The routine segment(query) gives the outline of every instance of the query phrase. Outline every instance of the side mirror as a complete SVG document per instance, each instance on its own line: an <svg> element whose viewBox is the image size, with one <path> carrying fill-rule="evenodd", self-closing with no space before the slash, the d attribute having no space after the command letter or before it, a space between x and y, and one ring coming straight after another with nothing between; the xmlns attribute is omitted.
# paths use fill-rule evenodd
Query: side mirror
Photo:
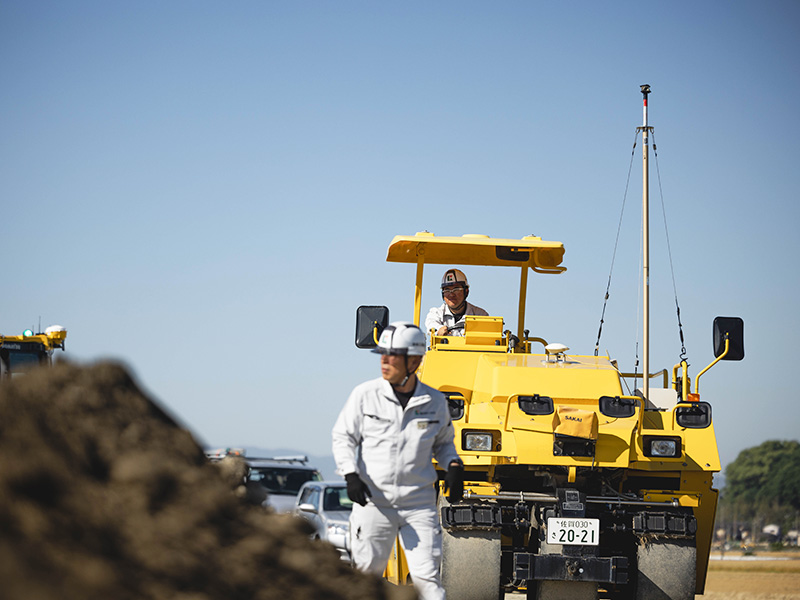
<svg viewBox="0 0 800 600"><path fill-rule="evenodd" d="M388 325L389 319L389 309L384 306L361 306L357 308L356 322L355 345L359 348L375 348L377 345L377 340L384 328Z"/></svg>
<svg viewBox="0 0 800 600"><path fill-rule="evenodd" d="M309 503L305 503L301 504L297 507L298 511L312 513L316 514L318 512L317 511L314 505Z"/></svg>
<svg viewBox="0 0 800 600"><path fill-rule="evenodd" d="M742 319L738 317L716 317L713 322L714 352L715 357L719 357L724 353L726 336L729 342L729 348L728 352L721 360L727 360L738 361L744 359L744 324Z"/></svg>

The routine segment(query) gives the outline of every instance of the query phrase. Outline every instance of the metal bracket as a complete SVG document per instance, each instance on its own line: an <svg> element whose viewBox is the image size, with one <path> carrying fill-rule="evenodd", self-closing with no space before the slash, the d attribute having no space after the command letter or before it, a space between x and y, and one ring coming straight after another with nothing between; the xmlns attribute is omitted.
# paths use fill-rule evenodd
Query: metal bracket
<svg viewBox="0 0 800 600"><path fill-rule="evenodd" d="M498 505L488 504L457 504L441 507L441 521L443 526L447 529L498 529L502 526L501 509Z"/></svg>
<svg viewBox="0 0 800 600"><path fill-rule="evenodd" d="M526 553L514 553L514 575L516 579L529 580L577 581L623 584L628 583L628 558L619 556L615 557L587 557L565 556L554 554L537 555Z"/></svg>
<svg viewBox="0 0 800 600"><path fill-rule="evenodd" d="M595 450L596 440L580 438L558 434L554 434L553 453L554 456L566 456L591 457L595 457Z"/></svg>

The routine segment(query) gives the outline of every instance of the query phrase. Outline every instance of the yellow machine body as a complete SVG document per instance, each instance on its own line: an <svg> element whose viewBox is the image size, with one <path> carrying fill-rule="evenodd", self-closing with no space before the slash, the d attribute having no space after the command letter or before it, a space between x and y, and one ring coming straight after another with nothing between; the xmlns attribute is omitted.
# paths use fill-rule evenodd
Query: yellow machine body
<svg viewBox="0 0 800 600"><path fill-rule="evenodd" d="M10 336L0 335L0 377L10 377L28 372L32 368L43 365L50 366L53 352L57 349L64 349L67 330L59 326L52 326L47 328L45 332L34 333L30 329L21 335L14 335Z"/></svg>
<svg viewBox="0 0 800 600"><path fill-rule="evenodd" d="M422 381L447 395L455 431L455 444L465 466L465 494L462 513L442 505L443 527L453 535L477 529L496 539L494 548L501 553L499 583L501 592L529 588L541 577L548 581L572 581L623 595L633 585L643 586L646 559L638 547L666 540L680 548L691 546L695 554L692 593L703 593L717 499L711 480L720 465L710 408L688 389L685 362L682 376L662 388L651 388L650 399L624 394L623 375L608 357L579 355L529 334L525 313L528 273L562 274L563 244L534 237L512 240L481 236L441 237L425 232L413 236L396 236L389 247L387 261L416 263L414 319L419 325L424 264L498 266L519 270L519 307L514 328L506 326L506 315L467 316L463 337L430 335L430 346L418 374ZM547 541L548 517L560 516L571 491L582 508L574 513L599 520L600 544L581 553L572 546L556 546ZM401 549L396 547L386 575L399 584L409 579ZM588 580L568 573L575 563L599 572ZM446 543L443 574L447 588L448 561ZM491 522L480 520L492 513Z"/></svg>

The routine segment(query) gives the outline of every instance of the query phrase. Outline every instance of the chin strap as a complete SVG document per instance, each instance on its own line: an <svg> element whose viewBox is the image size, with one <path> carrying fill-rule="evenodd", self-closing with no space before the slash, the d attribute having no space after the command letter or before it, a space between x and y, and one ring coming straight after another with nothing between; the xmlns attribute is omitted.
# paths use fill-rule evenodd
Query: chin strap
<svg viewBox="0 0 800 600"><path fill-rule="evenodd" d="M409 370L408 365L408 355L404 356L405 367L407 372L405 377L401 383L396 387L401 388L407 383L413 373L413 371Z"/></svg>

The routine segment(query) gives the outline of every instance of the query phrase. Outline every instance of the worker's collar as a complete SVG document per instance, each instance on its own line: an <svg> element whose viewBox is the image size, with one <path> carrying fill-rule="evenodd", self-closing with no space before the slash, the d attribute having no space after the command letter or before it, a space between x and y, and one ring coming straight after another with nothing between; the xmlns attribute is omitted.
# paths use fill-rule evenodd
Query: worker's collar
<svg viewBox="0 0 800 600"><path fill-rule="evenodd" d="M394 387L387 381L382 379L381 382L381 390L384 396L391 400L397 401L397 399ZM416 404L415 400L419 395L419 387L421 383L416 375L415 376L414 386L412 389L412 395L409 404Z"/></svg>

